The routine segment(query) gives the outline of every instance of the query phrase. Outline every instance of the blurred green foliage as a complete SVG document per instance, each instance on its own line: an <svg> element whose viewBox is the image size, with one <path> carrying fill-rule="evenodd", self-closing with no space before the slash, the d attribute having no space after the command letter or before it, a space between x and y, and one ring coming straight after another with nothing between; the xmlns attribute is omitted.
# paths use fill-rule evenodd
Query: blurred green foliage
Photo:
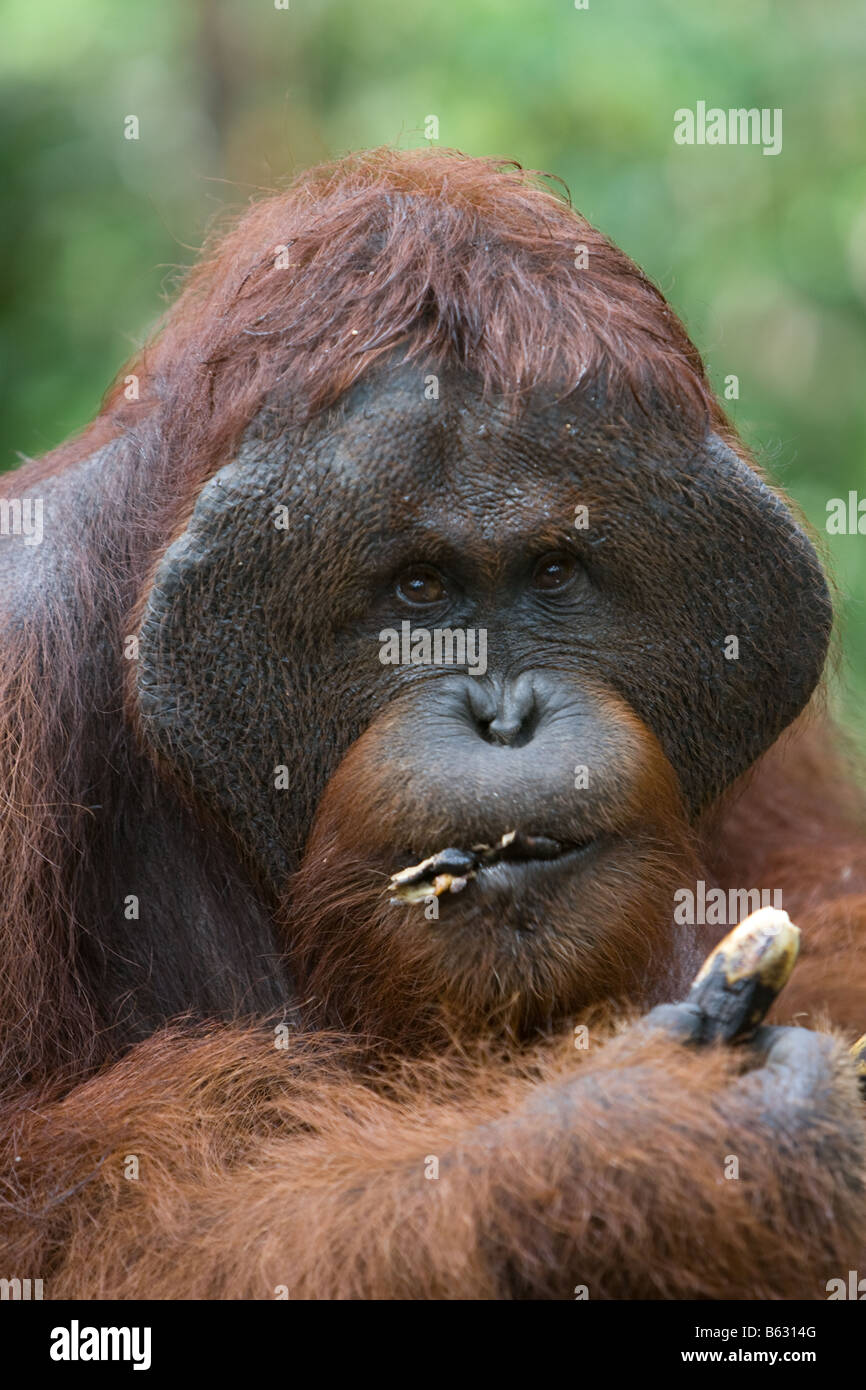
<svg viewBox="0 0 866 1390"><path fill-rule="evenodd" d="M129 7L103 0L6 0L0 61L0 173L6 206L0 234L0 369L6 390L0 467L50 447L89 420L105 387L157 317L178 268L190 263L213 216L322 158L381 143L424 145L424 119L439 117L439 142L472 153L507 156L563 176L579 209L609 234L653 276L687 322L720 392L729 373L739 377L740 398L729 409L747 441L823 532L828 499L855 489L866 498L866 83L866 7L849 0L826 7L803 0L591 0L583 11L570 0L440 0L439 4L297 0L278 10L272 0L164 0ZM759 147L683 147L673 144L673 112L700 100L711 106L783 108L784 146L779 157L764 157ZM840 586L853 709L866 693L866 535L826 537L826 550ZM140 140L124 139L124 117L140 120Z"/></svg>

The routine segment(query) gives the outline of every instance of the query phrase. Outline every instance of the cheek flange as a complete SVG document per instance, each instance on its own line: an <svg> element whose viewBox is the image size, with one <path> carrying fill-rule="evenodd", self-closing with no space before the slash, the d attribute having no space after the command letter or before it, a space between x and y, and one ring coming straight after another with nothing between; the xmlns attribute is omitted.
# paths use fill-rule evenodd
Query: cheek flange
<svg viewBox="0 0 866 1390"><path fill-rule="evenodd" d="M688 810L694 815L714 800L765 751L805 707L820 679L830 640L833 614L828 585L814 547L784 502L718 437L710 434L702 450L683 463L636 463L624 457L614 462L609 483L614 511L617 483L633 498L647 497L617 517L611 545L612 574L625 577L631 598L620 607L608 641L602 638L596 655L604 681L619 692L658 738L678 776Z"/></svg>

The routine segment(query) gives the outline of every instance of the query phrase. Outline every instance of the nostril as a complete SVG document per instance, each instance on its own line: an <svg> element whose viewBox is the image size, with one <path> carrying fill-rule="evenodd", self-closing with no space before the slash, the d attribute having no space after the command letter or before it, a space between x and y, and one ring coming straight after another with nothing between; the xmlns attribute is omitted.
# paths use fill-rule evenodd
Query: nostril
<svg viewBox="0 0 866 1390"><path fill-rule="evenodd" d="M473 680L466 687L467 702L473 719L479 730L486 730L490 723L496 719L499 706L499 698L489 682Z"/></svg>
<svg viewBox="0 0 866 1390"><path fill-rule="evenodd" d="M519 735L524 727L524 720L517 718L507 718L500 716L489 722L486 731L489 741L506 745L512 745L516 743Z"/></svg>
<svg viewBox="0 0 866 1390"><path fill-rule="evenodd" d="M500 683L496 677L489 677L485 680L472 679L465 687L467 711L478 736L492 745L517 747L529 743L534 736L539 717L539 708L532 674L525 673L515 679Z"/></svg>
<svg viewBox="0 0 866 1390"><path fill-rule="evenodd" d="M500 692L497 709L493 713L493 717L485 720L481 735L490 742L506 746L521 746L531 741L537 722L537 708L533 683L529 677L521 676L516 681L506 683Z"/></svg>

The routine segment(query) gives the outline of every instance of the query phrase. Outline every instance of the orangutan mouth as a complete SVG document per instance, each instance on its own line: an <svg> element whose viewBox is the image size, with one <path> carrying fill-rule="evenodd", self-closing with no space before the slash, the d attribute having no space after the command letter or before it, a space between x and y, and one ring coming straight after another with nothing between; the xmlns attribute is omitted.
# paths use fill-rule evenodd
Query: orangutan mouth
<svg viewBox="0 0 866 1390"><path fill-rule="evenodd" d="M589 841L580 844L564 843L544 835L530 835L513 829L503 835L495 845L477 845L468 850L450 847L396 873L391 877L388 887L391 903L398 904L419 902L447 893L460 893L480 871L501 864L521 864L537 861L547 862L559 859L585 846Z"/></svg>

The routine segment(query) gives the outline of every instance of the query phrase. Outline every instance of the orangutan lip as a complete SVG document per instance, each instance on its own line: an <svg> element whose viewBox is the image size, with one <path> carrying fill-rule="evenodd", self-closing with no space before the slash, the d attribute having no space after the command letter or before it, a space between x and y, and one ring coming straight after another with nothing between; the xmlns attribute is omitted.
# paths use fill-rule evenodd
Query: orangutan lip
<svg viewBox="0 0 866 1390"><path fill-rule="evenodd" d="M496 845L476 845L469 850L451 847L394 874L389 883L390 901L395 904L419 902L447 893L459 893L479 874L501 865L535 865L549 863L569 857L587 848L594 841L594 837L579 843L564 842L545 836L528 834L515 830L506 833Z"/></svg>

